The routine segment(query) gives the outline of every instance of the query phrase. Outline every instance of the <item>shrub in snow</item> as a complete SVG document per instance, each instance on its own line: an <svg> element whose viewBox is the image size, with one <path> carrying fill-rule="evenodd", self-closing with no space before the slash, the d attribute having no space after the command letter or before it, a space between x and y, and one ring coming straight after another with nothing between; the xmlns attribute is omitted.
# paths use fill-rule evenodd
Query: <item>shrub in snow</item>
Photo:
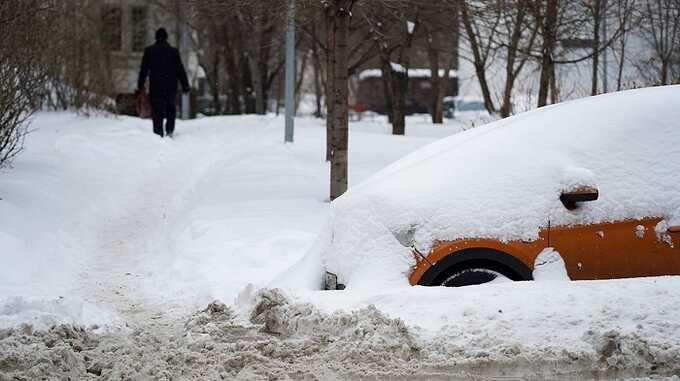
<svg viewBox="0 0 680 381"><path fill-rule="evenodd" d="M0 36L2 36L0 43L0 168L9 164L15 155L21 150L23 139L27 127L26 122L32 111L36 109L46 81L46 64L44 54L48 29L43 14L36 12L38 3L29 1L2 1L0 5Z"/></svg>

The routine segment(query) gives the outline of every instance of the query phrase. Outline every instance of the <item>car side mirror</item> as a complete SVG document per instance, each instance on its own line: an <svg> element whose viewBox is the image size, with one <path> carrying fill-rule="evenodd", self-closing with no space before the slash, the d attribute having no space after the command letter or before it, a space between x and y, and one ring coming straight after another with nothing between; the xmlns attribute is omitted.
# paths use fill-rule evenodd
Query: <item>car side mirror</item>
<svg viewBox="0 0 680 381"><path fill-rule="evenodd" d="M599 192L597 188L592 187L588 186L584 186L568 191L564 191L561 193L560 200L563 204L568 210L573 210L577 208L579 203L584 202L588 202L597 200L599 196Z"/></svg>

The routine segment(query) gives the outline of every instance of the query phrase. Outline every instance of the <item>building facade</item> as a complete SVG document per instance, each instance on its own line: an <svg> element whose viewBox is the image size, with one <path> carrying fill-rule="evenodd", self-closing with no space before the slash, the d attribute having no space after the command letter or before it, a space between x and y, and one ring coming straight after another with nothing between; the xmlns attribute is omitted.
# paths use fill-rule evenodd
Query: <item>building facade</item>
<svg viewBox="0 0 680 381"><path fill-rule="evenodd" d="M189 29L184 20L188 15L181 2L177 0L154 1L142 0L105 0L98 2L96 13L101 22L101 36L104 47L108 52L114 86L115 97L119 111L126 114L134 114L134 94L136 89L139 70L145 48L155 42L154 35L156 30L162 26L168 31L170 44L179 49L191 84L196 84L199 71L195 54L191 47Z"/></svg>

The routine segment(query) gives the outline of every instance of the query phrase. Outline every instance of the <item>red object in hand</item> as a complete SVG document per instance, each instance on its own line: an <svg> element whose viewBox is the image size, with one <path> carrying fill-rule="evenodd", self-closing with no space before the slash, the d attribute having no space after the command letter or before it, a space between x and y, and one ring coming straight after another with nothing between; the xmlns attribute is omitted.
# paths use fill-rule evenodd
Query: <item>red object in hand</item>
<svg viewBox="0 0 680 381"><path fill-rule="evenodd" d="M150 118L151 114L150 104L149 97L145 89L143 88L137 90L136 99L136 103L137 115L141 118L145 119Z"/></svg>

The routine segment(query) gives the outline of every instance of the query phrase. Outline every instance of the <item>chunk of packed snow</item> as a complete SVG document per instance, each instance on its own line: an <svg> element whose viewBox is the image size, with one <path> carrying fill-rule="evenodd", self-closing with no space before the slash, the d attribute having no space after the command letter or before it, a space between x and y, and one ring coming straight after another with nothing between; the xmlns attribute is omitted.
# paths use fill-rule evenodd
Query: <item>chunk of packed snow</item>
<svg viewBox="0 0 680 381"><path fill-rule="evenodd" d="M407 30L409 34L413 34L415 27L415 23L411 21L408 21L406 22L407 26Z"/></svg>
<svg viewBox="0 0 680 381"><path fill-rule="evenodd" d="M667 220L661 220L655 227L655 231L658 241L663 242L671 247L674 247L674 243L672 238L668 231L671 226Z"/></svg>
<svg viewBox="0 0 680 381"><path fill-rule="evenodd" d="M569 281L570 279L568 275L564 261L559 253L552 248L548 247L541 251L534 261L534 269L532 274L534 281Z"/></svg>

